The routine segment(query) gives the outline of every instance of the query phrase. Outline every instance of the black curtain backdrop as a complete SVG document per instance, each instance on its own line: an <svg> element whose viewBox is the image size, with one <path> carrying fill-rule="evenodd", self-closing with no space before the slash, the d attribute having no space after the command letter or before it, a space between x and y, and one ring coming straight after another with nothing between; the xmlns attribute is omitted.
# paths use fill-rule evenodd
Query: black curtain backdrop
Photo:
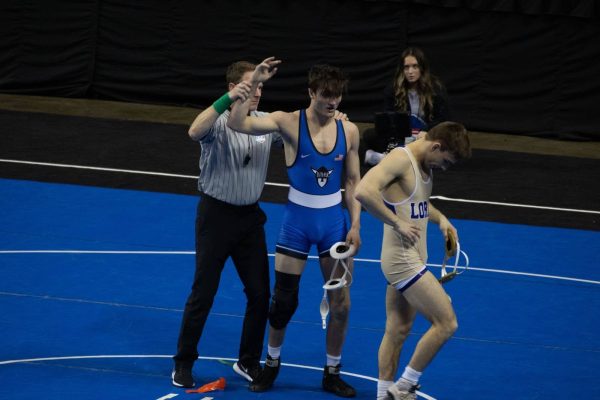
<svg viewBox="0 0 600 400"><path fill-rule="evenodd" d="M354 120L369 122L382 105L382 89L390 82L402 50L409 45L421 46L430 59L433 71L447 86L454 118L473 130L579 139L600 140L600 11L594 0L530 0L526 1L482 0L313 1L231 0L155 0L135 1L113 0L5 0L0 3L0 92L7 93L90 98L207 107L225 91L224 70L234 60L245 59L255 62L272 55L284 60L279 72L265 88L261 109L290 111L307 106L306 72L313 63L328 63L340 66L350 75L351 84L341 108Z"/></svg>

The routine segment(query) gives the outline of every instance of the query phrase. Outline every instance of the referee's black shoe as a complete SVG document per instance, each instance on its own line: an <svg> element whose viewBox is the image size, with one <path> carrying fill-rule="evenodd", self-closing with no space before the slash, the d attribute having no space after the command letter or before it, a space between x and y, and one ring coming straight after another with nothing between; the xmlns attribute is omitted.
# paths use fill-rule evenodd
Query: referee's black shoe
<svg viewBox="0 0 600 400"><path fill-rule="evenodd" d="M192 373L192 369L193 363L176 362L174 368L172 372L172 384L177 387L192 388L196 385L195 384Z"/></svg>
<svg viewBox="0 0 600 400"><path fill-rule="evenodd" d="M239 375L248 381L253 382L260 374L262 370L260 364L253 365L249 367L244 366L243 364L238 361L233 365L233 370Z"/></svg>
<svg viewBox="0 0 600 400"><path fill-rule="evenodd" d="M280 367L280 358L274 359L267 355L264 367L262 371L258 376L249 386L249 390L255 392L262 392L266 391L272 387L275 380L278 374Z"/></svg>
<svg viewBox="0 0 600 400"><path fill-rule="evenodd" d="M338 396L346 398L355 397L356 395L356 390L351 386L345 382L341 379L340 374L341 364L334 366L325 366L323 375L322 384L323 390L330 392Z"/></svg>

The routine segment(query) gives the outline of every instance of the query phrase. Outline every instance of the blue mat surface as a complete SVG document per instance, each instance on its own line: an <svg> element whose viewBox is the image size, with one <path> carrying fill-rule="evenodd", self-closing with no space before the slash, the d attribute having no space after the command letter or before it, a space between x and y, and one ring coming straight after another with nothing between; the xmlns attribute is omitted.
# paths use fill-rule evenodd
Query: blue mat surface
<svg viewBox="0 0 600 400"><path fill-rule="evenodd" d="M245 298L233 265L226 265L219 291L199 348L202 358L193 370L199 384L224 376L227 381L227 390L203 395L187 393L170 385L170 372L183 305L188 294L194 267L194 219L197 197L190 196L0 179L0 384L0 399L96 399L117 398L156 399L176 393L176 398L271 399L336 398L320 390L321 369L325 361L324 336L318 311L322 281L316 259L310 259L301 283L300 305L288 330L281 358L286 366L271 393L252 394L227 363L236 357ZM463 248L469 254L472 269L446 286L459 318L459 329L423 375L423 392L435 399L497 399L600 398L600 342L598 314L600 307L600 270L597 260L600 232L459 220L453 220L459 231ZM363 246L357 257L350 326L343 355L344 372L355 374L346 378L358 389L360 399L374 399L377 373L377 349L383 332L385 283L378 265L382 225L363 212L362 230ZM262 203L269 219L266 227L269 249L273 253L283 205ZM438 275L443 248L439 230L431 225L428 235L431 271ZM401 362L403 368L416 342L429 325L419 318L405 346Z"/></svg>

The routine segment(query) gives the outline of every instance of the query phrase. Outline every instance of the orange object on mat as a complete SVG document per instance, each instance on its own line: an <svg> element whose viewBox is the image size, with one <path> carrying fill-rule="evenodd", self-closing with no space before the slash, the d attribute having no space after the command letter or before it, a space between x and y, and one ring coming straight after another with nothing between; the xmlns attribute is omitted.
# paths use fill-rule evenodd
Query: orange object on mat
<svg viewBox="0 0 600 400"><path fill-rule="evenodd" d="M186 390L186 393L202 393L214 391L219 390L224 390L226 385L226 379L222 377L217 380L206 384L197 389Z"/></svg>

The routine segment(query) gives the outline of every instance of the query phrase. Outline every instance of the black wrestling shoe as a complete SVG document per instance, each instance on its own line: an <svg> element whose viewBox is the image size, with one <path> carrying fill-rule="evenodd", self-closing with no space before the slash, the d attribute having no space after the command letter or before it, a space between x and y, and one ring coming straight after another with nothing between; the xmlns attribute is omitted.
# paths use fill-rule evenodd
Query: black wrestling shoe
<svg viewBox="0 0 600 400"><path fill-rule="evenodd" d="M259 364L254 365L250 367L246 367L238 361L233 365L233 369L237 374L241 376L249 382L253 382L259 375L263 371Z"/></svg>
<svg viewBox="0 0 600 400"><path fill-rule="evenodd" d="M323 390L330 392L338 396L346 398L355 397L356 393L355 389L341 379L340 375L341 363L336 366L325 366L323 375L322 384Z"/></svg>
<svg viewBox="0 0 600 400"><path fill-rule="evenodd" d="M174 368L172 372L172 384L177 387L192 388L196 385L195 384L192 373L192 368L193 364L187 363L176 362Z"/></svg>
<svg viewBox="0 0 600 400"><path fill-rule="evenodd" d="M278 374L280 367L280 358L274 359L267 355L264 367L262 371L258 376L249 386L249 390L255 392L262 392L266 391L272 387L275 380Z"/></svg>

